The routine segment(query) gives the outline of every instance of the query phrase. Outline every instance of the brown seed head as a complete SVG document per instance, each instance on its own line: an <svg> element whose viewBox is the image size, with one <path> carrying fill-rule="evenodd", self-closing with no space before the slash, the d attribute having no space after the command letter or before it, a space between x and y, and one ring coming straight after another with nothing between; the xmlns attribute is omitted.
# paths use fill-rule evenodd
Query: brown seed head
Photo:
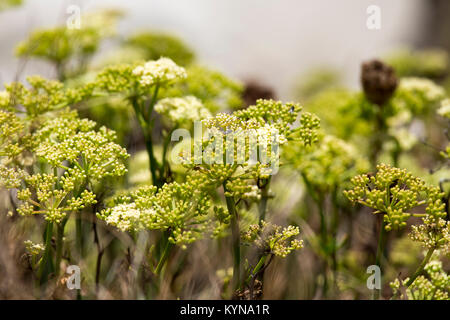
<svg viewBox="0 0 450 320"><path fill-rule="evenodd" d="M375 104L382 106L384 104L389 100L395 91L398 81L393 68L386 64L376 59L362 63L361 74L361 81L364 92L368 100Z"/></svg>

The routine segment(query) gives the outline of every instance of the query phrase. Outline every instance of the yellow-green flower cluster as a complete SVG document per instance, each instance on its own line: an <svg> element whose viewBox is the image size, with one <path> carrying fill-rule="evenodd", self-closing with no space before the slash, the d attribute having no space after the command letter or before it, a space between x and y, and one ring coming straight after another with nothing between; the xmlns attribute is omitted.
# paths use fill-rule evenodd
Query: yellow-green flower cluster
<svg viewBox="0 0 450 320"><path fill-rule="evenodd" d="M115 10L107 10L82 16L80 20L80 28L69 28L65 25L43 30L38 30L31 33L27 39L19 44L16 49L16 54L21 57L33 57L50 61L61 66L67 64L69 60L76 57L80 57L80 60L95 53L103 39L112 35L117 21L122 12Z"/></svg>
<svg viewBox="0 0 450 320"><path fill-rule="evenodd" d="M24 146L19 143L21 140L22 134L25 124L12 112L0 110L0 156L14 157L19 154L22 150Z"/></svg>
<svg viewBox="0 0 450 320"><path fill-rule="evenodd" d="M63 176L59 177L53 174L38 173L33 175L28 175L24 177L24 185L27 186L18 191L17 196L20 203L16 211L22 215L28 215L41 214L45 215L45 220L53 222L60 223L65 216L70 212L80 210L88 206L96 203L95 195L86 189L82 191L77 187L82 183L78 177L70 175L66 170Z"/></svg>
<svg viewBox="0 0 450 320"><path fill-rule="evenodd" d="M207 131L201 139L194 139L193 157L184 155L184 163L187 167L201 172L214 186L219 186L225 183L225 195L256 200L261 196L257 190L257 179L265 179L276 173L279 165L280 147L288 141L288 136L292 138L298 132L301 141L305 144L309 144L316 140L317 134L316 130L319 125L318 119L314 116L309 114L302 118L300 126L292 130L291 125L295 122L301 109L299 105L289 103L285 104L269 100L258 100L257 104L241 111L237 111L232 114L220 113L215 116L202 120L203 124Z"/></svg>
<svg viewBox="0 0 450 320"><path fill-rule="evenodd" d="M299 235L299 227L289 226L284 228L273 224L262 221L260 225L256 224L250 225L247 231L243 232L242 237L243 242L247 244L253 244L266 254L272 254L284 258L293 251L301 249L303 246L303 240L291 239Z"/></svg>
<svg viewBox="0 0 450 320"><path fill-rule="evenodd" d="M265 169L271 165L270 160L263 164L259 164L258 151L263 144L267 147L266 141L269 137L261 136L262 131L258 131L257 123L250 121L243 121L232 115L221 113L216 116L204 120L203 123L208 130L208 134L200 141L195 141L194 146L194 157L185 162L185 165L190 168L200 168L200 171L205 174L211 183L219 185L224 182L231 183L237 183L236 188L230 185L227 186L235 193L238 189L245 193L250 192L251 186L248 182L243 183L238 180L247 180L257 176L258 172L265 174ZM267 149L268 156L278 156L273 154L270 144Z"/></svg>
<svg viewBox="0 0 450 320"><path fill-rule="evenodd" d="M374 214L382 214L385 224L385 229L388 231L393 228L398 229L406 226L406 221L415 214L411 211L415 208L422 205L426 206L426 213L419 216L429 216L435 218L441 218L445 217L445 206L441 200L442 194L438 188L426 185L425 182L409 173L404 169L400 169L383 164L378 165L376 174L365 174L354 177L351 181L354 186L353 189L343 192L352 203L359 203L371 208L375 209Z"/></svg>
<svg viewBox="0 0 450 320"><path fill-rule="evenodd" d="M144 64L145 65L140 65L133 69L133 74L139 77L139 81L142 87L149 87L153 85L158 84L170 83L180 79L186 78L187 74L184 68L177 65L171 59L162 57L157 60L149 61Z"/></svg>
<svg viewBox="0 0 450 320"><path fill-rule="evenodd" d="M218 238L221 237L227 233L231 220L231 216L226 208L222 206L215 206L213 207L214 213L214 218L212 235L210 235L214 238Z"/></svg>
<svg viewBox="0 0 450 320"><path fill-rule="evenodd" d="M135 67L139 66L139 64L116 64L105 68L98 73L96 77L95 83L96 87L104 91L111 93L117 93L122 92L131 93L139 87L139 76L132 74Z"/></svg>
<svg viewBox="0 0 450 320"><path fill-rule="evenodd" d="M354 146L336 137L329 135L322 135L317 143L311 146L306 148L302 145L296 144L291 144L286 151L286 158L295 168L299 170L306 182L311 185L320 192L327 192L341 186L349 181L351 177L368 169L369 165L365 159L360 156Z"/></svg>
<svg viewBox="0 0 450 320"><path fill-rule="evenodd" d="M413 283L406 289L404 294L400 298L412 300L450 300L450 276L443 269L442 262L437 260L433 260L424 267L426 275L421 275L415 279ZM398 278L390 284L395 294L401 291L402 283ZM410 278L406 278L403 283L407 282Z"/></svg>
<svg viewBox="0 0 450 320"><path fill-rule="evenodd" d="M409 111L414 115L420 115L428 112L442 100L445 98L445 92L443 88L437 85L431 80L424 78L411 78L402 78L393 98L392 102L391 102L395 109L395 113L399 113L405 110Z"/></svg>
<svg viewBox="0 0 450 320"><path fill-rule="evenodd" d="M112 65L105 68L97 74L96 79L93 85L103 91L114 93L123 93L128 95L127 98L137 98L149 95L151 87L156 86L162 89L168 85L172 85L176 82L186 78L187 76L185 69L177 65L168 58L160 58L159 60L149 61L145 63L123 64Z"/></svg>
<svg viewBox="0 0 450 320"><path fill-rule="evenodd" d="M443 100L442 99L441 105L437 112L440 115L446 118L449 118L450 120L450 99L448 98Z"/></svg>
<svg viewBox="0 0 450 320"><path fill-rule="evenodd" d="M27 115L31 117L35 117L49 111L59 110L70 105L77 103L91 95L93 89L93 85L88 85L75 89L69 88L65 88L63 83L55 80L48 80L38 76L28 76L27 80L31 87L29 88L25 87L22 83L15 82L5 85L7 91L11 98L11 102L10 107L18 111L24 108Z"/></svg>
<svg viewBox="0 0 450 320"><path fill-rule="evenodd" d="M317 130L320 124L320 121L317 117L310 113L305 112L301 114L300 120L300 126L293 128L293 125L303 108L299 104L291 103L284 104L280 101L258 99L255 106L249 106L248 108L234 112L235 116L243 120L249 120L256 121L260 127L264 127L267 124L271 125L279 131L279 133L287 138L291 138L297 133L302 141L307 145L311 144L317 140Z"/></svg>
<svg viewBox="0 0 450 320"><path fill-rule="evenodd" d="M207 118L211 116L210 112L205 108L200 100L193 96L184 96L186 97L174 98L165 98L158 101L154 108L156 112L167 117L172 122L177 126L178 126L186 122L191 123Z"/></svg>
<svg viewBox="0 0 450 320"><path fill-rule="evenodd" d="M9 167L4 164L0 164L0 186L10 189L20 187L24 174L22 170L15 167Z"/></svg>
<svg viewBox="0 0 450 320"><path fill-rule="evenodd" d="M57 167L64 168L73 175L79 175L84 179L91 181L96 181L108 176L122 176L127 170L124 162L128 157L127 151L119 145L115 143L116 137L115 132L102 126L98 131L94 130L96 123L86 119L79 119L76 114L73 112L63 116L47 121L43 128L38 131L35 136L39 142L36 147L36 155L48 162L53 167Z"/></svg>
<svg viewBox="0 0 450 320"><path fill-rule="evenodd" d="M137 191L131 193L129 197L121 197L116 201L116 205L97 214L99 218L104 220L109 224L115 226L123 231L135 232L146 229L151 230L169 231L169 242L185 247L186 245L193 242L202 237L205 232L208 228L210 221L209 211L210 207L210 200L203 192L202 179L188 178L186 182L181 184L176 182L166 184L159 190L153 186L140 187Z"/></svg>
<svg viewBox="0 0 450 320"><path fill-rule="evenodd" d="M5 91L0 91L0 109L4 109L8 107L10 103L10 97L11 99L9 92Z"/></svg>
<svg viewBox="0 0 450 320"><path fill-rule="evenodd" d="M38 255L42 252L43 252L45 248L44 248L43 244L38 243L34 243L30 240L25 240L24 243L26 249L29 254L34 255Z"/></svg>
<svg viewBox="0 0 450 320"><path fill-rule="evenodd" d="M423 224L417 225L413 225L410 235L411 239L418 242L426 248L431 249L439 249L446 253L450 253L450 223L441 217L437 217L433 215L428 215L423 218Z"/></svg>

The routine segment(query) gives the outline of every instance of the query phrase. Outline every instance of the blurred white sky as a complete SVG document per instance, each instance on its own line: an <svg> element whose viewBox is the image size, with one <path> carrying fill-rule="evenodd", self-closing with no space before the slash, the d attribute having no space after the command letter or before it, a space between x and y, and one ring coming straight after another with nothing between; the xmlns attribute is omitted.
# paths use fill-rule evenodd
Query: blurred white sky
<svg viewBox="0 0 450 320"><path fill-rule="evenodd" d="M196 50L200 62L224 71L229 75L241 79L254 79L274 87L281 98L287 99L298 76L311 68L323 65L330 65L345 73L347 83L355 87L358 83L358 74L361 61L380 55L400 46L412 43L422 30L423 22L423 5L425 0L230 0L92 0L25 0L25 5L20 8L0 12L0 82L12 81L18 68L18 62L13 55L14 45L33 29L65 22L67 5L78 4L83 12L92 9L106 7L123 8L128 13L120 25L120 33L124 35L143 29L153 29L172 32L181 37ZM366 29L367 7L373 3L381 8L381 31ZM26 66L24 74L39 73L49 75L49 67L41 63Z"/></svg>

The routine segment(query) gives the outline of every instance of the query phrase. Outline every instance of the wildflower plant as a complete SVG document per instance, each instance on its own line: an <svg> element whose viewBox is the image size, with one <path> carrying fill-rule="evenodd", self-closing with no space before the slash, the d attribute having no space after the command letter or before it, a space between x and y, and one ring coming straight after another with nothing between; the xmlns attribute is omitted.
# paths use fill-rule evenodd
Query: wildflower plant
<svg viewBox="0 0 450 320"><path fill-rule="evenodd" d="M64 228L72 212L77 214L77 242L82 243L80 228L80 211L96 203L97 199L92 190L92 186L108 176L121 177L126 171L124 162L128 156L126 150L115 144L115 133L105 128L95 129L95 122L79 118L76 112L67 111L67 107L77 103L90 96L92 91L88 88L66 89L61 82L35 77L28 77L29 87L17 82L6 85L6 92L1 95L8 98L3 100L0 120L1 130L0 170L2 178L1 184L7 188L17 190L17 205L10 214L16 212L22 215L41 215L47 220L45 235L45 251L39 263L38 276L41 282L45 282L49 274L54 271L58 277L63 251ZM51 242L54 226L57 230L56 241L56 250L52 249Z"/></svg>
<svg viewBox="0 0 450 320"><path fill-rule="evenodd" d="M250 226L242 235L243 244L253 244L266 255L274 255L283 258L287 257L292 251L301 249L303 246L303 240L294 239L290 239L299 235L299 227L289 226L285 228L263 221L260 224L255 224Z"/></svg>
<svg viewBox="0 0 450 320"><path fill-rule="evenodd" d="M91 96L92 90L92 86L85 86L77 88L66 88L63 83L56 80L50 80L37 76L30 76L26 78L30 88L19 82L15 82L5 85L9 100L8 106L9 110L13 110L19 113L24 113L31 118L35 118L48 112L61 110L68 106L73 105Z"/></svg>
<svg viewBox="0 0 450 320"><path fill-rule="evenodd" d="M231 114L220 113L215 116L203 120L202 124L207 130L205 134L194 140L192 148L187 154L182 154L185 166L204 175L212 188L222 187L230 219L230 225L232 236L234 264L232 285L234 290L238 290L242 286L241 271L241 264L239 212L238 204L244 199L258 204L260 215L258 220L263 221L267 208L267 201L269 197L269 191L268 187L271 176L277 172L280 158L280 147L290 140L299 140L307 146L316 140L319 121L314 115L307 113L300 114L301 108L298 104L288 103L284 104L280 102L271 100L258 100L256 104L244 110L235 111ZM299 117L300 123L296 128L294 124Z"/></svg>
<svg viewBox="0 0 450 320"><path fill-rule="evenodd" d="M311 237L310 241L317 254L324 259L324 269L332 268L333 276L336 277L338 265L337 250L343 246L343 240L338 240L338 232L339 222L341 218L343 205L340 200L341 191L349 185L351 177L366 170L370 167L368 161L358 153L354 145L331 135L326 135L321 132L316 143L310 146L305 146L300 143L293 143L289 145L285 153L286 162L297 172L301 175L307 193L313 200L317 208L320 219L320 226L317 237ZM328 290L324 283L324 292ZM326 207L331 207L328 211ZM323 273L327 275L327 270Z"/></svg>
<svg viewBox="0 0 450 320"><path fill-rule="evenodd" d="M257 280L257 278L270 264L274 257L286 258L291 253L302 248L303 248L303 241L296 238L300 234L299 227L294 226L282 227L262 220L259 224L251 224L241 235L243 246L253 246L259 251L259 261L253 266L249 266L246 271L246 275L243 287L238 291L237 296L241 296L246 291L243 290L244 286L249 287L250 299L253 299L255 293L255 289L258 283L261 287L260 293L262 293L262 283Z"/></svg>
<svg viewBox="0 0 450 320"><path fill-rule="evenodd" d="M380 214L384 217L380 232L376 262L379 266L383 250L385 231L404 228L410 217L418 217L422 219L423 223L419 225L413 225L410 235L412 240L419 242L427 249L427 254L415 273L407 282L406 288L419 276L430 259L434 251L441 249L448 250L449 240L449 230L450 226L446 220L445 206L441 201L443 194L439 188L428 185L422 180L404 170L382 164L377 166L377 171L374 175L368 174L356 176L352 180L354 187L344 193L351 202L360 204L375 209L374 214ZM424 213L416 213L414 209L420 207L424 207Z"/></svg>
<svg viewBox="0 0 450 320"><path fill-rule="evenodd" d="M101 41L114 35L115 31L115 25L122 12L115 10L107 10L93 13L80 17L80 28L70 28L66 25L53 27L53 28L38 30L31 33L27 39L23 41L17 46L16 51L17 56L25 58L35 58L45 60L51 63L55 68L57 73L58 79L64 80L70 76L77 75L86 71L87 66L95 53L98 49Z"/></svg>
<svg viewBox="0 0 450 320"><path fill-rule="evenodd" d="M450 277L443 269L442 262L440 261L434 256L434 258L424 266L425 275L420 275L413 279L411 278L407 278L403 280L397 279L390 283L392 289L395 295L402 299L415 300L450 300Z"/></svg>
<svg viewBox="0 0 450 320"><path fill-rule="evenodd" d="M374 214L379 214L383 215L384 229L388 231L405 227L408 219L413 216L422 217L432 216L438 218L445 217L444 206L440 200L442 195L439 188L427 185L419 178L415 177L404 169L400 169L383 164L379 164L375 175L366 174L357 176L352 179L353 189L343 192L351 202L360 204L375 209ZM425 204L425 213L414 213L413 209Z"/></svg>
<svg viewBox="0 0 450 320"><path fill-rule="evenodd" d="M413 128L413 124L420 122L428 123L439 103L446 97L443 88L426 78L413 77L397 78L395 69L378 60L373 60L365 63L361 69L361 83L363 88L362 92L354 92L344 89L331 89L323 91L308 102L308 107L322 119L324 127L331 133L342 139L350 141L366 153L374 171L379 158L387 154L392 158L393 165L397 167L401 155L415 147L420 140L417 133Z"/></svg>
<svg viewBox="0 0 450 320"><path fill-rule="evenodd" d="M135 234L143 230L158 230L163 233L166 239L166 245L154 272L159 274L165 263L173 246L177 245L184 249L191 243L203 237L206 232L210 230L211 204L209 197L205 196L204 186L201 177L197 177L180 184L176 182L168 183L158 190L155 186L144 186L126 196L117 197L114 201L115 205L100 212L96 215L108 224L116 227L121 230Z"/></svg>
<svg viewBox="0 0 450 320"><path fill-rule="evenodd" d="M147 61L148 60L156 60L163 56L171 59L179 65L184 66L191 64L195 57L194 52L180 39L172 35L162 33L150 32L141 32L132 35L125 41L125 45L136 48L142 51Z"/></svg>
<svg viewBox="0 0 450 320"><path fill-rule="evenodd" d="M160 188L167 179L166 175L168 163L166 157L167 146L170 142L171 132L176 129L180 122L191 120L189 119L184 119L185 116L192 117L185 111L193 105L198 109L198 116L203 116L207 112L202 107L200 102L193 97L181 98L169 100L158 100L158 94L161 89L172 85L176 82L187 77L187 74L184 68L177 65L169 58L161 58L155 61L151 61L141 64L116 65L108 67L101 71L97 76L95 84L99 90L115 94L120 94L126 98L133 107L138 121L141 127L146 145L146 149L149 157L149 165L153 183ZM161 163L157 159L155 155L153 137L154 111L167 116L171 122L172 126L167 131L163 139L165 146Z"/></svg>

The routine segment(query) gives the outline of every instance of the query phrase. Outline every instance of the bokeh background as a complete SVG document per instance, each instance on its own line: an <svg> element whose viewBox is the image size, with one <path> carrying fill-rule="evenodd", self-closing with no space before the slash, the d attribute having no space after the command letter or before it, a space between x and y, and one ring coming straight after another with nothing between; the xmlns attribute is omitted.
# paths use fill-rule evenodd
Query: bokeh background
<svg viewBox="0 0 450 320"><path fill-rule="evenodd" d="M343 74L342 82L353 87L358 86L358 76L361 61L386 54L403 47L449 46L449 3L445 0L343 0L339 1L323 0L312 1L304 0L233 0L221 1L199 0L182 1L174 0L90 0L79 1L53 0L27 0L22 6L0 12L0 78L2 83L12 81L19 72L22 80L26 74L36 73L51 76L51 71L45 63L28 62L25 69L14 56L14 48L18 41L23 40L33 29L54 26L65 22L68 16L65 9L72 4L78 5L83 12L104 8L117 8L125 10L126 16L119 24L119 34L124 37L137 31L150 29L171 32L180 37L195 50L199 61L223 71L228 75L246 81L255 80L274 89L279 98L290 99L298 79L312 68L330 66ZM370 30L366 27L367 7L374 4L381 8L381 30ZM109 50L113 44L105 43L102 50Z"/></svg>

